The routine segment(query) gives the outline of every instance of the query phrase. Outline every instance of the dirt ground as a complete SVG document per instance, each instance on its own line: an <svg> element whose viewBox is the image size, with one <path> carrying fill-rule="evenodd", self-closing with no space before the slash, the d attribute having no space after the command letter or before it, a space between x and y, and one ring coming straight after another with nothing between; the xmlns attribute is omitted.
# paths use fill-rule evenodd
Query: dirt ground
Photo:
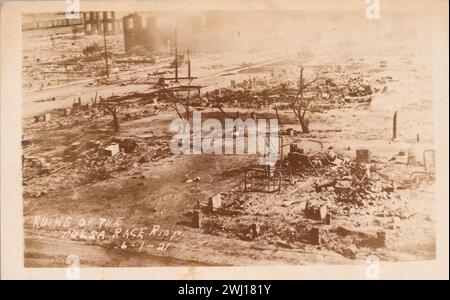
<svg viewBox="0 0 450 300"><path fill-rule="evenodd" d="M360 231L381 230L386 231L386 247L375 249L359 247L353 260L324 246L319 246L302 243L289 243L282 239L295 222L304 221L302 210L306 200L318 197L312 186L313 176L301 183L287 187L279 194L255 193L244 193L242 168L255 164L255 157L219 155L203 155L170 156L154 162L143 162L129 170L115 172L112 177L103 181L72 187L52 189L50 183L47 192L37 197L24 193L24 207L26 242L26 266L64 265L67 253L79 255L83 266L98 266L217 265L292 264L323 263L356 263L373 254L384 260L396 261L401 260L431 259L435 256L434 201L433 185L399 191L398 198L385 201L395 201L386 205L398 205L405 215L385 215L366 212L355 212L347 216L334 215L331 225L320 226L330 231L339 226L346 226ZM325 149L329 146L345 156L352 157L355 149L361 145L370 149L374 157L381 161L384 168L395 170L401 180L406 180L413 169L406 166L406 161L393 163L388 160L407 147L408 143L390 140L388 127L370 131L361 128L373 128L373 124L383 120L385 124L391 115L358 109L351 112L339 110L314 115L315 128L308 137L323 140ZM74 218L124 218L126 227L152 228L157 225L172 231L180 231L181 235L171 243L165 252L152 249L164 239L155 238L155 246L143 251L137 251L136 246L122 249L120 245L105 241L92 241L87 243L79 238L61 238L62 231L51 228L33 229L33 221L36 216L55 218L70 216ZM217 218L221 226L233 227L240 223L261 223L262 233L253 241L244 241L226 229L215 231L209 234L184 224L198 201L206 204L208 197L221 192L244 200L243 215L205 216L205 220ZM120 136L133 137L144 134L141 129L151 124L150 133L161 132L161 136L166 136L169 120L174 116L172 112L162 116L145 118L123 124ZM62 181L71 176L70 171L61 170L68 173L64 176L60 173L37 179L44 185L48 184L53 176ZM423 142L413 145L421 149L431 147ZM325 131L334 128L343 128L339 134ZM186 182L186 178L201 178L198 182ZM367 132L368 137L361 137L360 131ZM289 204L293 200L302 200L297 203ZM359 126L354 126L356 119Z"/></svg>
<svg viewBox="0 0 450 300"><path fill-rule="evenodd" d="M429 260L435 258L435 201L433 180L409 186L410 172L424 170L422 155L424 150L433 149L432 72L416 58L414 62L391 54L387 70L370 73L363 69L369 80L391 75L386 92L375 95L370 105L323 109L311 113L311 133L294 136L304 148L316 151L331 150L350 160L355 160L355 149L370 149L372 167L400 185L396 192L380 194L382 199L372 199L369 205L361 206L336 201L335 193L329 190L317 192L313 185L328 175L329 169L322 170L320 176L310 173L297 181L283 184L280 193L244 192L244 175L247 168L257 163L257 157L244 155L171 155L167 145L171 137L168 124L177 116L173 110L168 109L152 115L152 104L145 108L149 113L135 120L122 121L120 133L114 133L109 126L111 116L99 114L94 127L88 127L90 120L63 119L68 124L33 123L27 114L23 121L25 137L34 143L23 150L25 156L43 158L47 164L62 167L53 173L24 180L25 266L30 267L65 267L67 255L78 255L81 267L158 266L202 266L336 264L360 264L373 254L383 261ZM139 149L131 153L120 152L115 159L101 158L114 167L100 180L92 179L89 174L77 172L84 160L76 157L68 163L63 158L68 149L93 140L104 142L112 140L137 139ZM200 71L202 84L210 88L255 74L263 76L259 70L229 71L230 67L219 70L211 77L207 70ZM329 224L304 217L306 202L316 200L325 201L332 216ZM225 210L212 213L200 210L201 226L195 229L191 223L196 207L208 205L208 198L220 193ZM320 243L312 243L298 234L318 227L320 234ZM395 110L398 114L398 138L392 141L392 120ZM376 246L370 241L379 231L384 234L383 246ZM381 53L363 59L365 65L378 64ZM265 54L258 57L254 64L280 60ZM408 165L406 153L414 153L419 163L414 166ZM248 228L257 223L258 233L250 238L246 236ZM281 125L282 129L291 128L300 131L300 126L292 122ZM141 239L135 235L141 230L153 233ZM288 109L280 113L288 120L294 117ZM202 113L217 113L217 109L205 108ZM72 100L61 90L66 105ZM103 87L108 92L118 86ZM265 114L268 110L262 109L255 113ZM41 106L39 110L47 110L49 106ZM310 140L320 140L322 146ZM103 239L100 234L103 229L106 233ZM71 224L65 228L64 220ZM135 229L133 234L125 229ZM131 86L122 88L128 92Z"/></svg>

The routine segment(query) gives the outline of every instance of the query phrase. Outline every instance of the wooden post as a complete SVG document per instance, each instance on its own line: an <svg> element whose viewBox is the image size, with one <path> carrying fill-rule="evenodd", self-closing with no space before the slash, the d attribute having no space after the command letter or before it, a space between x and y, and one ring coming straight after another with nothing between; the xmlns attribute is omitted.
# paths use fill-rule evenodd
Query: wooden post
<svg viewBox="0 0 450 300"><path fill-rule="evenodd" d="M188 57L188 78L190 81L191 77L191 68L190 53L188 49L187 53Z"/></svg>
<svg viewBox="0 0 450 300"><path fill-rule="evenodd" d="M109 67L107 53L106 33L106 27L105 18L103 18L103 30L104 48L105 63L106 69L106 77L109 78Z"/></svg>
<svg viewBox="0 0 450 300"><path fill-rule="evenodd" d="M393 119L393 139L396 139L397 135L397 110L394 114Z"/></svg>
<svg viewBox="0 0 450 300"><path fill-rule="evenodd" d="M175 29L174 37L175 49L175 82L178 82L178 55L177 38L177 29Z"/></svg>

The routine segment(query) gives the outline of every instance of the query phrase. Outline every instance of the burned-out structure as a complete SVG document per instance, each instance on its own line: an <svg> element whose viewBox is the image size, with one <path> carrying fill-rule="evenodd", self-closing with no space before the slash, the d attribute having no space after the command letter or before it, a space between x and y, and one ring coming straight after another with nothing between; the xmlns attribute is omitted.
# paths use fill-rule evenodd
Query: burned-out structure
<svg viewBox="0 0 450 300"><path fill-rule="evenodd" d="M111 11L105 11L103 12L83 12L83 23L84 33L87 35L101 34L105 33L107 35L115 35L119 27L120 29L120 20L116 20L115 12Z"/></svg>
<svg viewBox="0 0 450 300"><path fill-rule="evenodd" d="M156 22L153 17L143 17L136 13L133 13L122 18L123 27L124 41L125 51L129 51L136 46L141 46L149 50L155 49Z"/></svg>
<svg viewBox="0 0 450 300"><path fill-rule="evenodd" d="M122 21L124 36L125 50L128 51L133 47L138 45L152 51L167 52L173 53L176 46L181 52L190 50L194 53L222 53L231 51L270 47L270 40L279 29L275 27L263 28L255 30L251 26L259 21L260 15L248 15L237 12L222 12L208 11L200 13L182 15L170 12L161 12L153 11L149 12L133 13L123 17ZM234 22L227 22L231 17ZM286 22L280 18L280 22ZM288 21L294 18L287 18Z"/></svg>

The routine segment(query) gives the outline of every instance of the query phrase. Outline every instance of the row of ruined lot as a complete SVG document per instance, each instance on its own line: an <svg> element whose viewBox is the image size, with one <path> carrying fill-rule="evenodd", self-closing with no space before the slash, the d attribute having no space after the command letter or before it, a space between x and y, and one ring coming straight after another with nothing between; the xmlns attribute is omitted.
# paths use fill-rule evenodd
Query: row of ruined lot
<svg viewBox="0 0 450 300"><path fill-rule="evenodd" d="M158 93L117 96L101 101L92 98L91 105L82 105L76 101L70 109L58 109L24 121L23 152L23 184L25 229L32 236L32 217L38 214L50 216L71 215L99 215L122 216L130 224L161 224L174 230L180 229L197 239L215 236L219 241L234 240L249 244L254 251L280 249L321 254L333 253L342 258L356 260L372 255L391 261L434 257L434 225L430 208L434 196L425 189L432 185L434 177L431 153L427 152L423 159L405 150L403 145L395 146L385 131L372 133L379 139L374 151L342 141L345 135L358 139L358 135L343 128L316 126L308 133L303 133L284 96L276 89L277 96L264 98L248 90L249 80L239 84L245 88L209 92L207 101L191 104L188 109L202 111L202 117L223 119L239 110L239 118L279 118L284 153L273 170L258 166L258 157L237 155L173 155L168 144L173 135L169 131L170 120L177 117L172 99L158 97ZM356 86L356 94L348 95L350 88L343 89L338 86L339 102L333 95L334 81L329 78L317 85L323 97L311 103L312 122L331 124L339 118L352 125L359 114L364 114L373 96L386 91L387 85L375 89L359 80L344 81ZM119 252L124 251L123 242L110 239L87 241L75 235L72 240L95 244ZM165 254L182 258L186 255L185 248L175 246ZM121 128L117 132L112 124L113 109ZM217 256L207 262L220 265L221 259ZM226 249L235 256L244 255L235 249ZM192 255L191 259L201 262L205 257ZM124 237L132 246L134 237ZM379 78L384 85L390 79ZM221 245L209 245L217 251ZM249 94L253 101L246 101ZM278 111L271 109L276 104Z"/></svg>

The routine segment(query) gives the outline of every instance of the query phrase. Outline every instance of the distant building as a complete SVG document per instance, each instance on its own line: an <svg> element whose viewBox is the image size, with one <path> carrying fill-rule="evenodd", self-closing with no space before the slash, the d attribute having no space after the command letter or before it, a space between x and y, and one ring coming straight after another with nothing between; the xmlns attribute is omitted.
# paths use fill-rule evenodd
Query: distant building
<svg viewBox="0 0 450 300"><path fill-rule="evenodd" d="M153 50L155 49L156 23L156 19L152 17L142 18L138 13L134 13L123 17L122 22L123 27L124 39L125 51L128 51L135 46L139 45L144 47L149 50Z"/></svg>
<svg viewBox="0 0 450 300"><path fill-rule="evenodd" d="M82 25L82 19L70 19L66 18L65 13L50 13L48 14L38 14L40 15L25 14L23 17L22 30L29 30L48 29L62 27L68 27L73 26Z"/></svg>
<svg viewBox="0 0 450 300"><path fill-rule="evenodd" d="M117 28L120 28L119 23L116 19L115 12L111 11L112 12L83 12L83 21L84 31L86 35L102 34L105 32L106 35L115 35L117 31Z"/></svg>

